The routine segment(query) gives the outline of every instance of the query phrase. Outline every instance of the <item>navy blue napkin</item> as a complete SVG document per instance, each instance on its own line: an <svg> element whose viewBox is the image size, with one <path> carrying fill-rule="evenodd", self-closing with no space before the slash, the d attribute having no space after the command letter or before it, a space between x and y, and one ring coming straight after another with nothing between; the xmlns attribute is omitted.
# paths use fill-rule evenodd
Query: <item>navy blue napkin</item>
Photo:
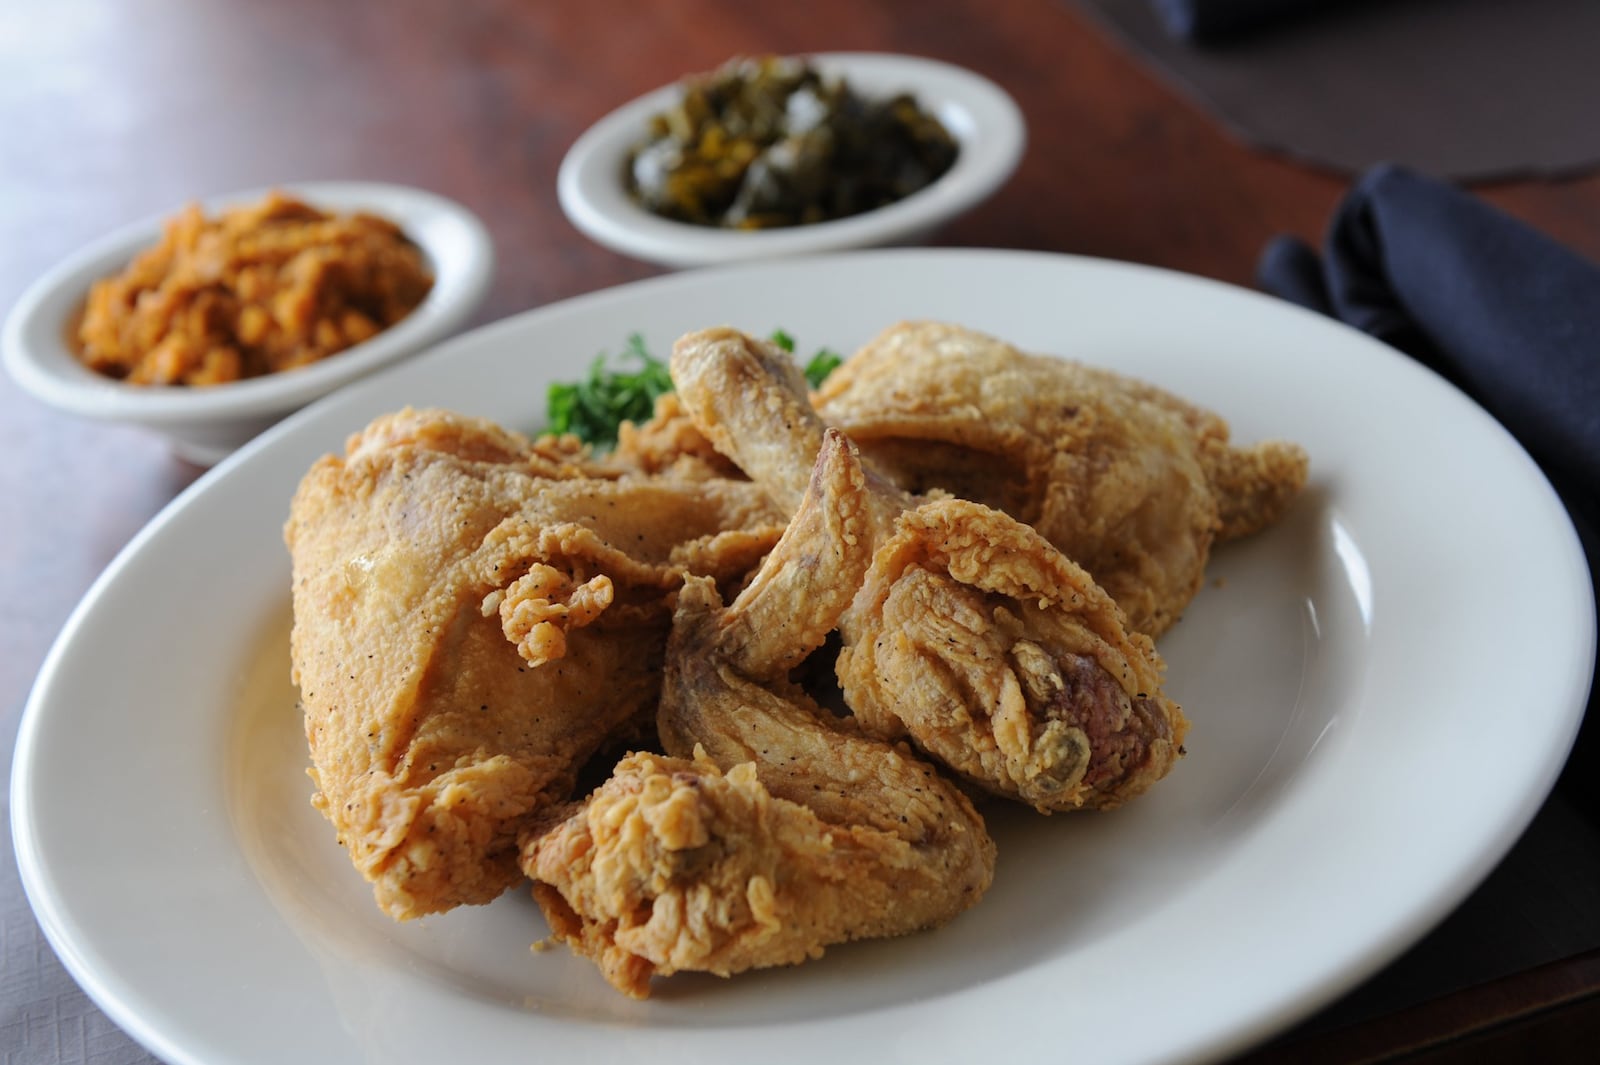
<svg viewBox="0 0 1600 1065"><path fill-rule="evenodd" d="M1595 496L1600 493L1600 267L1485 203L1449 185L1396 166L1384 165L1369 171L1351 190L1332 219L1322 257L1294 238L1279 237L1265 249L1258 271L1262 288L1338 318L1412 355L1464 389L1520 440L1583 519L1596 518Z"/></svg>
<svg viewBox="0 0 1600 1065"><path fill-rule="evenodd" d="M1300 16L1328 5L1333 0L1151 0L1156 11L1169 33L1194 42L1214 43L1249 33L1272 24Z"/></svg>
<svg viewBox="0 0 1600 1065"><path fill-rule="evenodd" d="M1600 577L1600 266L1455 187L1390 164L1369 170L1352 188L1332 218L1321 257L1302 241L1280 236L1266 247L1258 268L1258 282L1268 291L1341 320L1408 353L1460 387L1501 422L1540 465L1564 500L1587 552L1592 577ZM1582 790L1596 794L1596 713L1592 713L1579 748L1589 747L1590 772Z"/></svg>

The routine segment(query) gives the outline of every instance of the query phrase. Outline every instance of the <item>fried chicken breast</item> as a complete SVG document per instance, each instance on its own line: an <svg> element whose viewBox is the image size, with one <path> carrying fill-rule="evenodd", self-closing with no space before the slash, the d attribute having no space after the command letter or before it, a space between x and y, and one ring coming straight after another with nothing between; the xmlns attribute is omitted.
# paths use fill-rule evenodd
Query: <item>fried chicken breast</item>
<svg viewBox="0 0 1600 1065"><path fill-rule="evenodd" d="M440 411L406 411L377 420L350 440L345 455L320 459L299 486L284 533L294 563L292 662L303 705L318 806L386 912L400 920L492 899L518 880L517 835L542 809L569 798L578 770L603 744L648 730L660 687L660 668L674 597L687 572L725 580L739 579L774 542L783 522L759 489L745 482L621 478L601 473L576 446L551 439L535 443L486 422Z"/></svg>

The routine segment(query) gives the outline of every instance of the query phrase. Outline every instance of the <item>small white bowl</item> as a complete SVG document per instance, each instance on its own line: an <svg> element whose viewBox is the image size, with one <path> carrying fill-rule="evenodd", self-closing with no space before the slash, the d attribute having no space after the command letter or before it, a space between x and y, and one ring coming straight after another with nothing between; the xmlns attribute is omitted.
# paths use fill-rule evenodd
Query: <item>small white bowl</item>
<svg viewBox="0 0 1600 1065"><path fill-rule="evenodd" d="M563 160L558 177L559 200L570 221L591 239L615 251L666 266L683 267L892 244L913 243L988 198L1011 176L1020 160L1026 141L1025 123L1015 101L993 82L965 69L937 61L901 55L866 53L825 53L805 57L827 78L843 78L863 96L884 97L907 91L942 122L960 146L953 167L929 186L898 202L853 217L778 229L732 231L663 219L636 203L623 185L627 156L646 136L648 120L681 100L682 85L666 86L620 107L594 125L576 141Z"/></svg>
<svg viewBox="0 0 1600 1065"><path fill-rule="evenodd" d="M87 369L69 347L69 323L82 306L93 282L118 273L136 254L160 241L163 226L181 207L117 230L66 259L32 285L12 309L0 334L0 358L20 387L42 401L76 416L141 425L166 435L179 456L201 465L213 464L281 418L338 387L417 352L459 329L482 301L493 273L493 247L485 227L470 211L449 199L411 187L359 182L323 182L273 186L318 208L341 213L364 210L395 222L421 249L436 279L426 299L404 319L369 340L302 368L215 386L199 387L130 385ZM202 201L206 215L259 201L271 190L265 187Z"/></svg>

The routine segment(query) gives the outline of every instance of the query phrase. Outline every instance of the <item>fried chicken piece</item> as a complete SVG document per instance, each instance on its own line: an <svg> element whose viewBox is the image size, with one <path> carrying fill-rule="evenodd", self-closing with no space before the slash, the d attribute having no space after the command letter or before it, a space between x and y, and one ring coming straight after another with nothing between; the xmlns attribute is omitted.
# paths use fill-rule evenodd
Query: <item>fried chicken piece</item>
<svg viewBox="0 0 1600 1065"><path fill-rule="evenodd" d="M904 737L976 785L1046 811L1117 806L1166 774L1180 752L1186 723L1179 709L1159 689L1164 666L1147 636L1129 630L1122 611L1085 571L1030 527L980 504L950 499L920 504L867 465L858 528L875 553L864 582L839 623L844 642L836 670L847 702L864 732L891 742ZM672 371L680 396L706 437L770 492L780 507L797 507L804 490L804 472L825 435L798 371L780 349L731 330L719 328L685 336L674 348Z"/></svg>
<svg viewBox="0 0 1600 1065"><path fill-rule="evenodd" d="M1132 632L1110 596L1033 529L997 511L964 500L950 499L925 504L902 515L895 534L877 552L847 621L837 671L862 728L881 736L911 735L918 746L966 779L1047 812L1087 806L1107 810L1141 793L1167 773L1179 754L1188 723L1161 691L1163 665L1145 636Z"/></svg>
<svg viewBox="0 0 1600 1065"><path fill-rule="evenodd" d="M721 975L818 958L829 944L902 934L943 924L977 901L992 880L995 848L970 800L907 750L859 735L847 720L836 720L786 679L789 672L835 625L866 565L869 545L862 535L865 480L847 444L835 434L818 460L813 490L749 587L725 610L712 581L690 577L681 593L669 647L659 727L672 758L631 754L577 815L524 845L524 863L554 934L597 962L613 987L639 998L648 994L651 976L689 970Z"/></svg>
<svg viewBox="0 0 1600 1065"><path fill-rule="evenodd" d="M639 425L624 420L619 427L617 445L600 460L605 466L619 471L653 475L668 474L686 479L719 478L741 478L741 472L700 434L675 392L669 392L657 397L651 419Z"/></svg>
<svg viewBox="0 0 1600 1065"><path fill-rule="evenodd" d="M1307 458L1301 447L1276 440L1237 449L1224 419L1146 383L1068 360L1026 355L1000 339L938 321L897 324L876 337L830 376L818 392L816 408L823 420L846 431L870 459L910 492L939 489L1001 509L1032 526L1093 575L1126 612L1134 629L1156 637L1176 620L1200 587L1213 542L1249 534L1277 520L1306 482Z"/></svg>
<svg viewBox="0 0 1600 1065"><path fill-rule="evenodd" d="M575 443L549 438L534 442L485 422L439 411L407 411L381 418L349 441L345 457L327 456L313 465L297 491L285 531L294 571L293 673L301 692L318 806L386 912L400 920L492 899L518 879L517 835L542 808L569 798L578 769L602 744L649 729L674 594L688 571L737 582L774 543L783 521L757 488L741 482L602 477Z"/></svg>

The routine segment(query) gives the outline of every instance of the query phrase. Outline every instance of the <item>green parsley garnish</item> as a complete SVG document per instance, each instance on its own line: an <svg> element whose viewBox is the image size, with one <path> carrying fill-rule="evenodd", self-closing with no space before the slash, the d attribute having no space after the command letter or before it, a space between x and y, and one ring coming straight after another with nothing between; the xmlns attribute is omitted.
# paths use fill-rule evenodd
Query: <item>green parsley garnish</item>
<svg viewBox="0 0 1600 1065"><path fill-rule="evenodd" d="M595 357L586 380L573 383L555 383L550 386L547 399L547 418L550 431L557 433L572 433L591 445L606 446L616 443L618 429L622 421L644 422L653 414L655 398L673 389L667 364L649 353L640 334L629 335L626 349L617 361L631 358L639 369L632 371L608 367L608 356L603 353Z"/></svg>
<svg viewBox="0 0 1600 1065"><path fill-rule="evenodd" d="M625 420L640 424L652 417L656 397L674 390L667 364L648 352L641 334L630 334L625 350L610 366L605 352L595 358L584 381L551 384L547 398L547 425L550 432L574 434L587 443L600 448L615 445L620 424ZM843 361L840 355L823 347L810 358L803 370L810 387L815 388ZM794 338L780 329L771 334L771 341L792 355L795 349ZM616 368L625 359L638 366L636 371Z"/></svg>

